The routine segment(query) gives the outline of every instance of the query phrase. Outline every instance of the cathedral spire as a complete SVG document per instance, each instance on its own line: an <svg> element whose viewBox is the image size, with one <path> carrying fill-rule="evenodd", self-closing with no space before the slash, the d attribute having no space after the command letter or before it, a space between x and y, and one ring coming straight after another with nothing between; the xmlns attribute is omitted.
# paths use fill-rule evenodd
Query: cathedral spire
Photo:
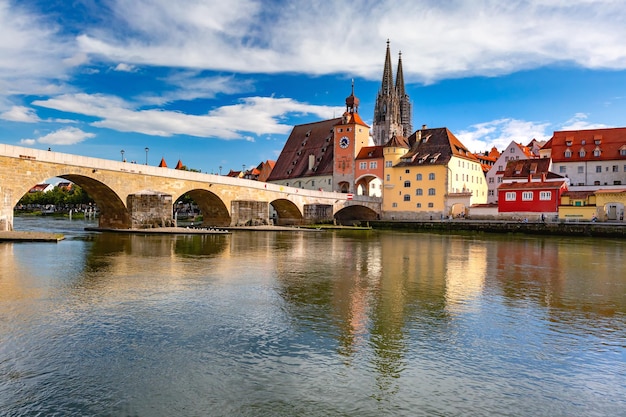
<svg viewBox="0 0 626 417"><path fill-rule="evenodd" d="M400 98L404 97L406 95L405 88L403 73L402 64L402 54L400 50L399 55L396 77L396 86L395 84L396 91Z"/></svg>
<svg viewBox="0 0 626 417"><path fill-rule="evenodd" d="M385 61L382 81L381 86L381 92L383 95L387 95L391 94L393 85L393 74L391 65L390 42L388 38L387 42L386 57Z"/></svg>

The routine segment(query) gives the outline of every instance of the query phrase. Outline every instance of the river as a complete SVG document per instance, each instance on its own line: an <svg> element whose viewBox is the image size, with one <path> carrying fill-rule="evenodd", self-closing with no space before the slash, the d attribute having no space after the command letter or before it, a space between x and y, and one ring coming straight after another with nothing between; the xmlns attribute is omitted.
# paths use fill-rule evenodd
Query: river
<svg viewBox="0 0 626 417"><path fill-rule="evenodd" d="M370 231L281 232L236 231L227 235L137 235L83 231L89 221L45 218L15 218L15 229L63 232L67 238L57 243L0 243L0 416L583 416L626 416L626 240L488 235L448 235Z"/></svg>

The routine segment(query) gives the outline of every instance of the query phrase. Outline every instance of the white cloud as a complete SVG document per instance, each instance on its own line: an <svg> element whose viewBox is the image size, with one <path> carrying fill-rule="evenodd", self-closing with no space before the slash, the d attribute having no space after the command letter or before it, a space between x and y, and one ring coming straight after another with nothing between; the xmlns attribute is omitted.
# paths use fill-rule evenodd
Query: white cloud
<svg viewBox="0 0 626 417"><path fill-rule="evenodd" d="M545 131L550 125L547 123L540 123L506 118L473 125L467 130L462 131L454 135L470 150L474 152L479 152L488 151L494 146L500 151L505 148L513 141L526 145L533 139L542 140L548 140L552 134Z"/></svg>
<svg viewBox="0 0 626 417"><path fill-rule="evenodd" d="M80 129L73 127L67 127L48 134L35 139L22 139L19 143L26 145L33 145L36 143L51 145L73 145L81 142L86 139L95 137L95 134L85 132Z"/></svg>
<svg viewBox="0 0 626 417"><path fill-rule="evenodd" d="M576 130L600 129L614 127L599 123L591 123L587 121L588 115L584 113L576 113L572 118L567 121L562 125L560 130L568 130L566 131Z"/></svg>
<svg viewBox="0 0 626 417"><path fill-rule="evenodd" d="M0 0L0 95L23 94L39 94L48 92L59 91L60 85L67 77L67 71L78 62L84 62L84 58L78 61L74 57L78 52L74 39L59 35L60 28L55 24L25 8L21 3L7 0Z"/></svg>
<svg viewBox="0 0 626 417"><path fill-rule="evenodd" d="M120 98L103 95L74 94L60 96L51 99L33 101L34 105L102 119L92 123L92 126L107 128L123 132L134 132L165 137L180 134L202 137L225 139L246 139L242 132L260 134L284 134L289 132L293 126L279 122L288 114L311 114L324 118L330 118L332 114L343 110L335 107L309 105L285 98L261 97L246 98L237 104L218 108L204 115L191 115L178 112L155 109L136 110Z"/></svg>
<svg viewBox="0 0 626 417"><path fill-rule="evenodd" d="M218 94L232 95L253 90L252 80L238 80L233 76L214 76L206 77L196 71L179 71L167 77L163 81L174 89L165 89L158 96L152 95L143 96L138 98L140 102L153 105L163 105L163 104L181 100L190 101L200 98L213 98Z"/></svg>
<svg viewBox="0 0 626 417"><path fill-rule="evenodd" d="M391 38L394 50L404 50L405 76L409 79L434 80L454 76L502 74L554 63L571 63L590 68L626 68L626 27L623 23L626 15L622 2L613 0L556 2L538 0L506 3L482 0L444 2L383 0L359 5L357 14L352 3L333 3L332 8L323 0L296 1L275 5L250 0L214 3L203 3L195 1L140 0L130 1L118 0L114 9L118 21L126 30L120 31L116 25L86 31L77 39L82 52L128 63L250 72L303 72L311 74L346 72L371 78L380 77L380 56L386 39ZM316 36L307 36L304 29L311 27ZM122 39L118 33L134 35Z"/></svg>
<svg viewBox="0 0 626 417"><path fill-rule="evenodd" d="M35 123L41 121L37 115L34 110L34 109L23 106L14 106L9 110L0 114L0 119L17 122L31 123Z"/></svg>
<svg viewBox="0 0 626 417"><path fill-rule="evenodd" d="M125 63L119 63L114 69L115 71L126 72L134 72L138 69L133 65L130 65Z"/></svg>

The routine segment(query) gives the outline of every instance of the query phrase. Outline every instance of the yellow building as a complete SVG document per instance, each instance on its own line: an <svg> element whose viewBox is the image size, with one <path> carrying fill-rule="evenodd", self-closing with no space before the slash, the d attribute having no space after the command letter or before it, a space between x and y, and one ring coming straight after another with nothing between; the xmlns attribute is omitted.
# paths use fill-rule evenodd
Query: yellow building
<svg viewBox="0 0 626 417"><path fill-rule="evenodd" d="M383 204L382 218L401 220L436 219L451 216L463 216L471 204L484 204L487 200L487 185L480 162L447 128L428 129L424 126L408 138L394 136L385 144L383 153L385 162L384 173Z"/></svg>
<svg viewBox="0 0 626 417"><path fill-rule="evenodd" d="M599 189L601 190L577 191L568 191L562 195L558 213L559 219L567 221L593 221L624 222L624 210L626 206L626 189Z"/></svg>

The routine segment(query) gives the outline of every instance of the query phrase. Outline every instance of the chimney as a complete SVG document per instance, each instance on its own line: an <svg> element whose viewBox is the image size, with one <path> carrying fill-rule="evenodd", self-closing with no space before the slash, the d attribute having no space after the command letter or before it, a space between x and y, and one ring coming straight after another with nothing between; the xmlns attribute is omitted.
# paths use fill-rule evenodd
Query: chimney
<svg viewBox="0 0 626 417"><path fill-rule="evenodd" d="M422 125L422 130L423 130L427 129L427 125L425 124Z"/></svg>
<svg viewBox="0 0 626 417"><path fill-rule="evenodd" d="M315 156L312 154L310 154L308 160L308 169L311 170L313 169L315 161Z"/></svg>
<svg viewBox="0 0 626 417"><path fill-rule="evenodd" d="M546 182L547 176L547 175L544 171L541 175L541 182Z"/></svg>

